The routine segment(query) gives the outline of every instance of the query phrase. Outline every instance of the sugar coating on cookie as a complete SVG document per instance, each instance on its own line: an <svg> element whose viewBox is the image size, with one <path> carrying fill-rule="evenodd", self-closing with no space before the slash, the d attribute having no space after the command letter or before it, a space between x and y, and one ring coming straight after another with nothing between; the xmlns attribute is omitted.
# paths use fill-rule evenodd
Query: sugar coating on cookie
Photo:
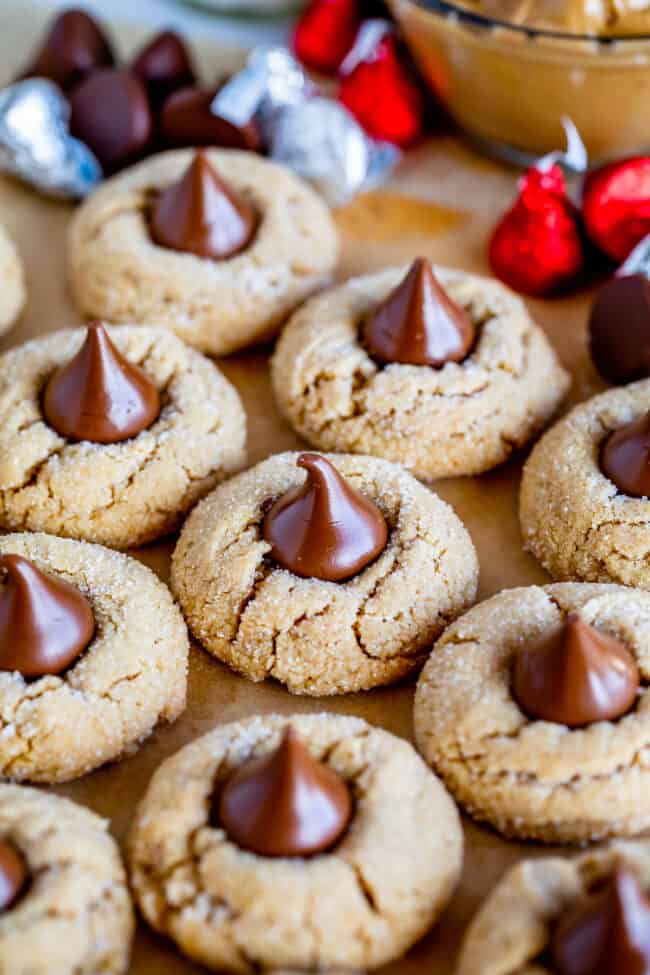
<svg viewBox="0 0 650 975"><path fill-rule="evenodd" d="M476 606L450 626L436 644L418 682L414 708L415 735L419 750L469 814L492 825L504 835L548 842L579 842L634 835L650 826L650 810L645 798L650 785L650 774L638 758L650 744L650 698L644 685L650 677L650 594L614 585L563 583L543 587L533 586L507 590ZM551 627L558 626L571 612L579 612L586 623L622 642L635 659L643 682L634 708L616 721L598 721L572 731L563 724L529 718L518 705L512 690L512 670L517 653Z"/></svg>
<svg viewBox="0 0 650 975"><path fill-rule="evenodd" d="M194 150L179 150L153 156L108 181L82 204L72 219L68 243L68 276L77 304L84 314L117 322L155 322L167 326L192 345L213 355L223 355L271 337L297 305L328 281L338 258L338 235L327 206L315 191L289 170L251 153L232 150L205 150L205 155L221 178L256 207L261 219L252 243L230 259L212 260L155 245L148 226L154 195L181 178L194 158Z"/></svg>
<svg viewBox="0 0 650 975"><path fill-rule="evenodd" d="M549 430L535 447L524 468L520 497L520 518L525 544L554 578L618 583L650 590L650 567L647 556L650 545L650 500L625 496L601 470L600 461L601 449L610 434L644 415L650 408L650 380L643 380L623 388L613 389L580 404Z"/></svg>
<svg viewBox="0 0 650 975"><path fill-rule="evenodd" d="M116 844L108 832L108 823L88 810L68 800L22 786L0 784L0 837L10 841L22 854L33 881L27 885L25 892L9 910L0 914L0 971L13 975L123 975L127 972L135 923L125 873Z"/></svg>
<svg viewBox="0 0 650 975"><path fill-rule="evenodd" d="M375 967L400 956L434 923L451 896L459 876L462 851L462 834L458 814L446 792L408 743L357 718L322 714L258 717L222 726L182 749L159 767L140 806L129 840L129 863L134 894L145 918L158 931L172 938L186 955L212 969L248 975L262 968L315 969ZM326 763L347 782L355 798L355 814L347 832L334 850L309 858L268 858L246 852L233 843L217 822L208 822L211 797L236 769L250 758L273 751L290 723L316 758Z"/></svg>
<svg viewBox="0 0 650 975"><path fill-rule="evenodd" d="M383 368L369 356L362 339L363 322L401 281L409 268L397 267L354 279L316 296L297 311L283 331L272 360L273 389L279 408L302 437L322 449L374 454L402 464L424 479L481 473L506 460L513 451L531 439L548 422L568 388L569 379L542 330L532 322L523 302L498 282L457 270L435 268L436 276L451 298L467 312L479 335L476 344L464 362L447 362L442 369L394 363Z"/></svg>
<svg viewBox="0 0 650 975"><path fill-rule="evenodd" d="M172 586L188 624L198 641L211 653L253 681L275 678L297 694L324 695L345 693L390 683L417 669L444 627L475 600L479 565L469 534L450 506L398 466L379 459L348 455L326 455L342 475L377 506L388 523L388 542L379 556L351 579L341 583L302 578L278 566L269 556L271 547L262 534L266 513L274 500L304 481L305 471L296 466L297 453L277 454L220 486L194 509L183 528L172 561Z"/></svg>
<svg viewBox="0 0 650 975"><path fill-rule="evenodd" d="M469 925L462 942L454 975L502 975L506 973L521 975L553 975L545 956L556 924L581 900L607 883L617 868L623 867L632 871L645 890L650 890L650 844L643 842L616 842L605 848L587 852L573 859L557 857L522 861L510 869L488 896Z"/></svg>
<svg viewBox="0 0 650 975"><path fill-rule="evenodd" d="M3 225L0 224L0 335L9 330L22 310L26 300L26 289L22 261L15 245Z"/></svg>
<svg viewBox="0 0 650 975"><path fill-rule="evenodd" d="M15 553L31 560L39 569L76 587L90 603L95 619L95 633L90 643L72 667L59 676L48 675L27 682L19 672L0 671L0 775L13 780L49 783L69 781L121 756L144 740L160 721L174 721L185 708L189 644L185 624L167 589L148 568L126 555L95 545L35 533L0 536L0 554Z"/></svg>
<svg viewBox="0 0 650 975"><path fill-rule="evenodd" d="M41 393L52 374L75 355L86 338L85 329L59 331L31 341L0 356L0 526L11 531L42 531L123 548L146 544L176 529L186 512L221 479L241 466L245 455L246 419L238 394L214 364L165 329L141 326L122 326L106 329L121 354L143 369L161 394L162 408L156 421L133 438L116 444L73 442L58 434L44 419Z"/></svg>

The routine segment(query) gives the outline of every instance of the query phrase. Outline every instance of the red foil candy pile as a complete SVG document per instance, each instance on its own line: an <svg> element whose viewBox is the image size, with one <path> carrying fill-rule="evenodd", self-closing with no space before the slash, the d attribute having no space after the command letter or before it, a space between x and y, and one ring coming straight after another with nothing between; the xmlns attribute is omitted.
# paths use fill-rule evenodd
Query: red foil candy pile
<svg viewBox="0 0 650 975"><path fill-rule="evenodd" d="M394 35L388 32L380 40L371 55L356 64L352 70L341 78L339 98L371 137L403 147L410 145L422 136L425 128L425 100L419 82L409 64L402 58Z"/></svg>
<svg viewBox="0 0 650 975"><path fill-rule="evenodd" d="M584 185L582 210L586 231L595 244L617 262L622 262L641 239L650 233L650 157L644 156L624 160L607 165L588 176Z"/></svg>
<svg viewBox="0 0 650 975"><path fill-rule="evenodd" d="M297 58L309 69L325 74L336 74L345 57L351 49L361 22L357 0L313 0L301 18L296 28L293 39L293 49Z"/></svg>
<svg viewBox="0 0 650 975"><path fill-rule="evenodd" d="M584 253L577 212L567 195L565 181L560 165L554 164L547 171L534 167L528 170L521 182L519 196L512 207L499 222L492 236L489 247L489 258L494 274L510 287L521 293L538 297L554 293L572 282L584 266Z"/></svg>

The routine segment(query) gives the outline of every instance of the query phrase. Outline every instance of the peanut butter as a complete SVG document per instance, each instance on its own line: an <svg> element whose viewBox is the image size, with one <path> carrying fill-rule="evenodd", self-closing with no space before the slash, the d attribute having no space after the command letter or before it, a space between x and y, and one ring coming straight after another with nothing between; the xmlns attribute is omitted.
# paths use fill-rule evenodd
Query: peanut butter
<svg viewBox="0 0 650 975"><path fill-rule="evenodd" d="M650 0L462 0L456 6L505 22L543 30L575 34L585 34L609 37L650 34Z"/></svg>
<svg viewBox="0 0 650 975"><path fill-rule="evenodd" d="M565 145L562 118L569 117L580 132L592 164L648 151L650 144L647 121L650 110L650 0L469 0L430 7L425 0L389 0L405 36L432 89L461 127L489 150L517 162L528 162Z"/></svg>

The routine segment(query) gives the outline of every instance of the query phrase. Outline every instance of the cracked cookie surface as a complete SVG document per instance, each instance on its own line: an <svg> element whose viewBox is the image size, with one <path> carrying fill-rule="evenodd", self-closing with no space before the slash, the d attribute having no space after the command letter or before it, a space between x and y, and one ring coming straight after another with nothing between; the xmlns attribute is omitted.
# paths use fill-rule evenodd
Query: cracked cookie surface
<svg viewBox="0 0 650 975"><path fill-rule="evenodd" d="M553 927L574 904L606 882L618 866L626 866L634 872L645 890L650 890L650 845L646 842L616 842L606 848L587 852L572 860L558 857L524 861L511 868L489 895L467 929L460 951L455 975L554 975L542 957L550 941Z"/></svg>
<svg viewBox="0 0 650 975"><path fill-rule="evenodd" d="M547 432L536 446L524 467L520 498L520 518L525 544L554 578L618 583L650 590L650 500L626 497L600 470L599 459L602 444L610 433L640 417L650 409L650 379L642 381L601 394L579 405Z"/></svg>
<svg viewBox="0 0 650 975"><path fill-rule="evenodd" d="M133 912L124 869L115 843L108 832L108 823L88 810L68 800L25 787L0 784L0 836L15 845L26 860L32 879L31 884L12 909L0 915L0 971L9 975L121 975L127 971L134 926Z"/></svg>
<svg viewBox="0 0 650 975"><path fill-rule="evenodd" d="M453 299L465 308L479 331L476 346L464 363L448 363L442 368L394 364L381 368L368 354L359 333L364 320L401 280L409 268L400 267L353 279L310 300L293 316L281 336L271 363L275 398L282 412L300 435L319 448L376 455L402 464L423 479L481 473L501 463L539 431L556 410L570 383L542 330L532 322L522 301L496 281L452 269L435 268L437 278Z"/></svg>
<svg viewBox="0 0 650 975"><path fill-rule="evenodd" d="M23 265L16 247L5 228L0 223L0 335L9 330L22 310L26 300L26 292Z"/></svg>
<svg viewBox="0 0 650 975"><path fill-rule="evenodd" d="M269 560L270 544L263 539L263 522L270 503L303 480L306 472L296 467L297 453L277 454L220 486L197 506L185 523L172 559L172 586L191 629L199 642L215 656L255 682L274 677L294 693L316 695L345 693L390 683L419 668L439 632L475 600L478 574L477 557L469 535L451 507L398 466L379 459L348 455L327 455L339 472L379 507L389 526L388 544L378 558L347 582L338 583L298 577Z"/></svg>
<svg viewBox="0 0 650 975"><path fill-rule="evenodd" d="M129 360L142 366L161 394L162 410L156 422L133 438L116 444L74 443L61 436L46 423L41 406L41 392L50 374L74 355L84 340L86 329L64 330L28 342L0 356L0 526L11 531L40 531L98 542L117 548L140 546L176 529L185 513L222 478L242 465L245 454L246 418L237 392L212 362L183 343L166 329L140 326L123 326L107 329L112 341Z"/></svg>
<svg viewBox="0 0 650 975"><path fill-rule="evenodd" d="M424 667L417 687L414 709L415 734L419 750L469 814L492 825L503 834L549 842L576 842L637 834L650 826L650 698L647 687L650 677L650 594L614 585L563 583L542 587L534 586L507 590L474 607L446 630ZM573 731L563 725L527 718L513 697L509 684L513 661L521 648L548 628L558 625L571 611L579 611L584 621L623 642L635 657L641 675L641 688L635 708L616 722L601 721Z"/></svg>
<svg viewBox="0 0 650 975"><path fill-rule="evenodd" d="M88 772L134 748L151 733L159 721L174 721L185 708L189 643L185 624L167 589L147 567L127 556L99 546L38 534L17 534L0 536L0 554L15 553L32 560L40 569L73 584L90 602L96 622L96 633L86 650L64 674L27 681L18 673L0 671L0 776L14 780L47 783L64 782Z"/></svg>
<svg viewBox="0 0 650 975"><path fill-rule="evenodd" d="M133 893L146 919L160 932L174 939L182 951L198 962L218 970L248 975L262 968L312 969L375 967L401 955L432 925L448 902L458 879L462 854L462 834L457 810L442 786L408 743L357 718L324 714L258 717L226 725L185 747L158 769L138 810L128 847ZM209 816L212 794L246 759L273 751L290 723L315 757L331 766L350 785L356 809L347 833L331 852L309 858L266 858L240 849Z"/></svg>
<svg viewBox="0 0 650 975"><path fill-rule="evenodd" d="M243 252L227 260L210 260L156 246L147 228L153 195L179 179L193 158L194 150L170 151L148 159L104 183L80 206L72 220L68 243L68 275L77 304L84 314L117 322L156 322L168 327L193 346L215 355L223 355L271 337L294 307L328 281L338 258L338 236L326 204L310 187L289 170L249 152L210 149L205 153L223 179L256 206L261 218L255 238Z"/></svg>

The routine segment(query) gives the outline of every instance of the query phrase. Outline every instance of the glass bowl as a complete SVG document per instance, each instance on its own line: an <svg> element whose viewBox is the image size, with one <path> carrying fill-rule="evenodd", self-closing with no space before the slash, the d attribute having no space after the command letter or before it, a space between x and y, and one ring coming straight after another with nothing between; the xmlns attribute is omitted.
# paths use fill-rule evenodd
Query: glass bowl
<svg viewBox="0 0 650 975"><path fill-rule="evenodd" d="M491 152L521 163L555 150L564 148L563 117L571 118L583 138L592 163L646 151L650 146L650 35L605 38L530 28L495 20L442 0L389 0L411 50L435 93L462 128Z"/></svg>

